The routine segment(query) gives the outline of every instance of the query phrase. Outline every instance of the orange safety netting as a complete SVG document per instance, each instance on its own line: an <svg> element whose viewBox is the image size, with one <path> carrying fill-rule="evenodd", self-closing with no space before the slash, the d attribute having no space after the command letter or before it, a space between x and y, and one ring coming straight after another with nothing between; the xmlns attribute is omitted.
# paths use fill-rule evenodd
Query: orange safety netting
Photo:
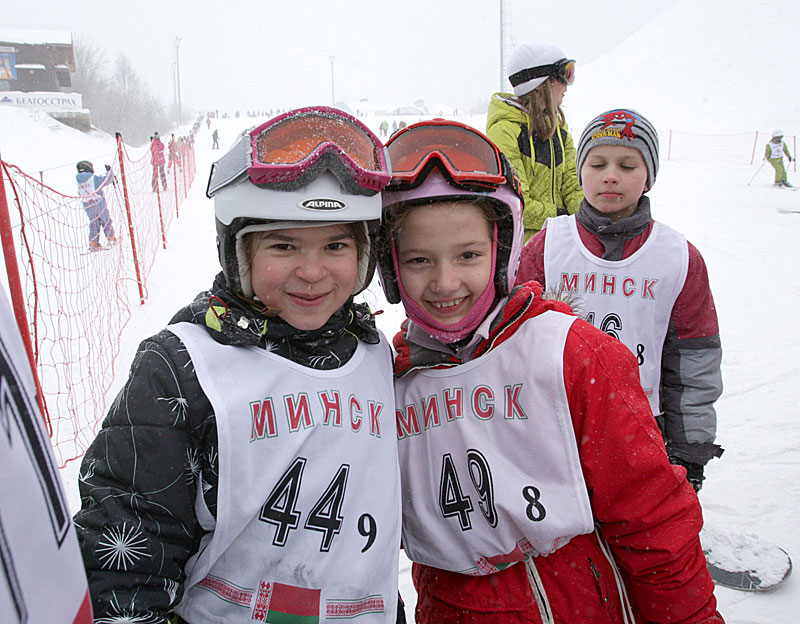
<svg viewBox="0 0 800 624"><path fill-rule="evenodd" d="M168 230L194 178L195 166L192 137L176 141L170 162L165 165L166 190L158 174L158 188L153 187L154 169L149 152L133 161L118 137L118 155L109 178L94 195L72 196L60 193L10 164L0 161L10 231L2 231L4 246L10 243L15 251L22 292L10 292L14 300L22 299L31 339L32 354L42 393L42 404L59 466L82 456L95 434L106 408L106 395L114 379L121 334L131 315L131 305L146 300L146 281L159 247L166 247ZM90 215L98 215L97 202L103 200L109 213L96 220L101 250L90 250ZM7 266L10 286L13 267ZM105 171L94 173L105 177Z"/></svg>

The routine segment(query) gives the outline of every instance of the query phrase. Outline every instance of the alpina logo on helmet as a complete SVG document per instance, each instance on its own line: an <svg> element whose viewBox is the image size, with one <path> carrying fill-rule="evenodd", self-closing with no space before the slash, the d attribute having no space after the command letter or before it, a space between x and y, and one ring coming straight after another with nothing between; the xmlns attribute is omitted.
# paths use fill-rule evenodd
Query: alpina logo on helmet
<svg viewBox="0 0 800 624"><path fill-rule="evenodd" d="M320 198L308 199L299 203L300 207L310 210L333 211L343 210L347 208L347 204L345 202L338 199Z"/></svg>

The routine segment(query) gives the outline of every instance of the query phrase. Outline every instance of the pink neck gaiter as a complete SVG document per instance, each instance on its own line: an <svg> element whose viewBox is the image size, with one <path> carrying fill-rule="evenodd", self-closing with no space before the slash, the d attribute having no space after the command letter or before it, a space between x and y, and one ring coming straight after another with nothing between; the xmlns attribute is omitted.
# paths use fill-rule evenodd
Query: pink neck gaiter
<svg viewBox="0 0 800 624"><path fill-rule="evenodd" d="M396 244L392 242L392 253L394 268L401 299L407 315L415 324L435 338L445 344L449 344L464 338L477 328L490 310L495 298L494 278L496 265L496 254L497 227L495 223L492 247L492 260L490 277L486 287L475 303L462 320L452 325L445 325L435 320L414 301L406 292L401 281L396 250Z"/></svg>

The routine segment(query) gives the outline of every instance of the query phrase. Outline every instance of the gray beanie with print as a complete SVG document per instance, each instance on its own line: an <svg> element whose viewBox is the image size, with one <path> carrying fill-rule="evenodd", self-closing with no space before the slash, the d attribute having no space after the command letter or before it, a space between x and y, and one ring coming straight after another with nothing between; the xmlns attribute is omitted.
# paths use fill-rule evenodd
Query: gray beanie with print
<svg viewBox="0 0 800 624"><path fill-rule="evenodd" d="M631 109L613 109L597 116L585 128L580 138L577 148L576 162L578 181L581 185L581 168L590 150L594 147L601 145L616 145L634 148L640 152L644 161L647 171L647 188L651 189L655 181L659 166L659 152L658 135L653 125L639 113Z"/></svg>

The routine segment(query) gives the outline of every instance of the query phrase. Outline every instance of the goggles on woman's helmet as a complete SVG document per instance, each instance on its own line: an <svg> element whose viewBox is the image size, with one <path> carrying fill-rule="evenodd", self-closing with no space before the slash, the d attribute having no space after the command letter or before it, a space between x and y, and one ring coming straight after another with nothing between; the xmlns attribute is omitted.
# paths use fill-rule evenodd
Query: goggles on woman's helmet
<svg viewBox="0 0 800 624"><path fill-rule="evenodd" d="M555 78L565 85L570 85L574 82L575 74L575 60L564 58L551 64L528 68L524 69L509 76L510 83L515 87L520 84L536 78L549 77Z"/></svg>
<svg viewBox="0 0 800 624"><path fill-rule="evenodd" d="M393 166L392 180L382 193L384 216L379 253L379 264L382 285L388 301L395 304L401 301L399 284L392 257L394 221L406 207L433 202L484 199L500 208L504 215L497 221L497 253L494 279L497 296L504 296L512 290L523 243L523 200L520 182L508 160L486 136L468 125L440 118L417 123L394 135L386 144Z"/></svg>
<svg viewBox="0 0 800 624"><path fill-rule="evenodd" d="M364 125L354 117L337 109L326 107L309 107L291 111L266 122L242 137L236 145L212 167L207 189L207 196L211 197L224 187L238 181L246 174L251 182L257 186L277 190L294 190L310 183L325 170L332 171L346 190L352 194L372 195L380 191L390 178L385 149L377 137Z"/></svg>
<svg viewBox="0 0 800 624"><path fill-rule="evenodd" d="M392 164L392 179L387 190L397 191L412 189L425 180L433 167L438 167L454 186L468 190L489 191L496 189L507 180L500 151L488 138L473 128L462 123L441 119L436 119L407 127L393 136L386 144Z"/></svg>

